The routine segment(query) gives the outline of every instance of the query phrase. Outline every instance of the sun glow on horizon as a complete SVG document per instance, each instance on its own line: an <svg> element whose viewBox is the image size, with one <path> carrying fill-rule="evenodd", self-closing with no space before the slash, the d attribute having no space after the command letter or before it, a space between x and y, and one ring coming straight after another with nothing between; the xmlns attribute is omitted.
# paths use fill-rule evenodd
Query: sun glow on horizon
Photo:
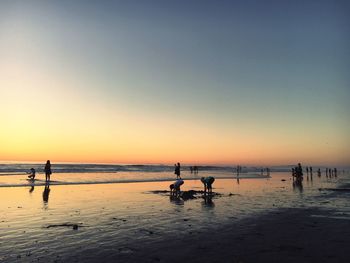
<svg viewBox="0 0 350 263"><path fill-rule="evenodd" d="M226 9L217 4L219 17L209 11L215 7L208 3L184 6L179 2L172 6L162 3L164 14L146 5L111 3L106 6L80 3L25 3L0 3L0 116L1 120L0 139L0 160L21 160L40 161L49 159L58 162L121 163L173 163L179 161L183 163L222 164L292 164L298 161L313 164L350 165L348 102L349 93L345 59L348 51L343 44L347 39L339 25L349 20L321 4L318 11L325 19L319 22L319 13L308 14L292 9L290 18L281 17L278 7L254 13L243 4L232 3Z"/></svg>

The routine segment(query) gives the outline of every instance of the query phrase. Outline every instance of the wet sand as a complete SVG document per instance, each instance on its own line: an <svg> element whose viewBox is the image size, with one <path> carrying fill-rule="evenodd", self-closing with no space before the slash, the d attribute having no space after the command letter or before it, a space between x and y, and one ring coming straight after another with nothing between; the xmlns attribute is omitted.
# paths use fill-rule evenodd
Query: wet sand
<svg viewBox="0 0 350 263"><path fill-rule="evenodd" d="M194 198L186 199L170 197L168 190L169 182L162 182L95 185L60 185L28 187L3 187L0 192L0 262L7 262L254 262L348 262L346 249L350 243L350 217L348 177L329 180L325 178L314 178L312 182L304 180L303 187L293 185L289 174L273 174L272 179L216 180L214 187L215 194L212 199L203 198L201 183L197 180L186 180L182 191L193 191Z"/></svg>
<svg viewBox="0 0 350 263"><path fill-rule="evenodd" d="M281 209L275 212L242 221L215 227L210 230L195 234L186 233L182 236L169 236L158 242L150 244L130 244L134 251L127 255L120 254L115 258L123 262L235 262L331 262L349 262L349 256L347 250L350 243L350 223L349 218L334 217L333 212L315 209ZM99 255L103 258L108 258L108 255Z"/></svg>

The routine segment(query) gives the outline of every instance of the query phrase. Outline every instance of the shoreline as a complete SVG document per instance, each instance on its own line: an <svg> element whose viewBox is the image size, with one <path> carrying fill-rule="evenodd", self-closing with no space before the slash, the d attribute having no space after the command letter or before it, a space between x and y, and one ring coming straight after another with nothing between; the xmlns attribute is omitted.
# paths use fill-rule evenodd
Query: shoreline
<svg viewBox="0 0 350 263"><path fill-rule="evenodd" d="M100 181L72 182L68 182L52 180L48 183L41 179L36 179L39 183L31 183L26 177L19 180L25 180L30 182L23 184L0 184L0 188L9 187L18 187L45 186L46 184L55 185L82 185L105 184L115 184L128 183L126 184L133 183L142 183L163 182L169 182L176 181L176 178L166 178L142 180L136 180L104 181ZM219 176L215 177L215 179L226 180L235 180L240 179L238 180L251 179L268 179L272 177L264 175L263 176L257 175L251 175L253 176L241 177L234 177L236 176L231 177ZM181 179L185 181L190 180L200 180L201 177L184 177ZM22 175L24 177L27 175Z"/></svg>

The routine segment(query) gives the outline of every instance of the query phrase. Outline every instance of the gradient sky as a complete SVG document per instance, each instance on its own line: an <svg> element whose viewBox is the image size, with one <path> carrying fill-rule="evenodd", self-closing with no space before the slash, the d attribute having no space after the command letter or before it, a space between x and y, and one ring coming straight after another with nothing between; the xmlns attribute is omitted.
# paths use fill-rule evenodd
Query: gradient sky
<svg viewBox="0 0 350 263"><path fill-rule="evenodd" d="M50 159L54 162L170 163L247 164L285 164L296 163L350 165L350 85L350 15L350 1L283 1L141 1L1 1L0 3L0 160L17 160L38 161Z"/></svg>

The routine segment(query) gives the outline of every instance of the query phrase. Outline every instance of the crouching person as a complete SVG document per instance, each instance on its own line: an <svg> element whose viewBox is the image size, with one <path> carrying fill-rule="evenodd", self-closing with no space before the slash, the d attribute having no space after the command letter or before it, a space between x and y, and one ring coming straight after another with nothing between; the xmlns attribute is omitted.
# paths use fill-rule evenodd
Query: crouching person
<svg viewBox="0 0 350 263"><path fill-rule="evenodd" d="M180 192L180 186L184 184L184 181L181 179L177 179L174 183L169 186L171 194L175 196L179 196Z"/></svg>
<svg viewBox="0 0 350 263"><path fill-rule="evenodd" d="M214 183L215 179L215 178L210 176L208 177L202 177L201 180L202 184L203 182L204 188L204 192L206 195L207 191L208 193L212 193L212 184Z"/></svg>

